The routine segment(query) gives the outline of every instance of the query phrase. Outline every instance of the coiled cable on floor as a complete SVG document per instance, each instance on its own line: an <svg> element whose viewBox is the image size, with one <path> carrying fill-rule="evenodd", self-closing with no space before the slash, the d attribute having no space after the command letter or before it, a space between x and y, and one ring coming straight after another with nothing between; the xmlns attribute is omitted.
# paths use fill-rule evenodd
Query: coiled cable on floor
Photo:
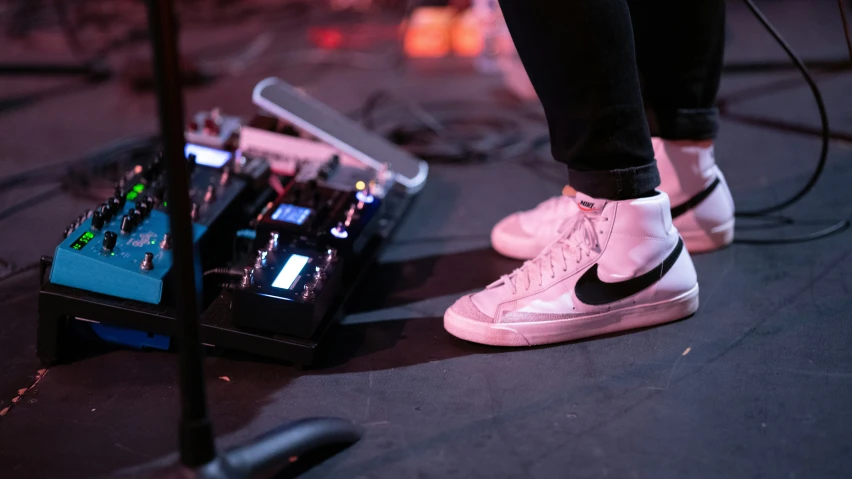
<svg viewBox="0 0 852 479"><path fill-rule="evenodd" d="M743 218L759 218L784 209L799 201L812 190L822 174L826 164L828 155L830 138L830 128L826 110L821 91L801 58L793 51L791 47L758 7L750 0L742 0L758 20L782 48L801 73L812 93L819 112L821 123L821 149L816 167L805 185L788 199L774 205L755 210L737 212L735 216ZM844 219L824 229L802 236L783 238L737 238L735 242L746 244L779 244L804 242L822 238L840 232L850 227L850 219ZM844 6L842 0L838 0L843 21L844 33L850 54L850 61L852 61L852 42L849 35Z"/></svg>
<svg viewBox="0 0 852 479"><path fill-rule="evenodd" d="M751 0L743 0L751 11L782 48L801 73L808 85L812 93L818 109L821 123L821 149L817 165L807 183L801 189L788 199L774 205L756 210L737 212L737 216L744 217L758 217L779 211L790 206L808 194L817 182L823 171L826 163L829 149L830 133L829 123L825 106L821 92L812 76L803 61L794 51L773 25Z"/></svg>

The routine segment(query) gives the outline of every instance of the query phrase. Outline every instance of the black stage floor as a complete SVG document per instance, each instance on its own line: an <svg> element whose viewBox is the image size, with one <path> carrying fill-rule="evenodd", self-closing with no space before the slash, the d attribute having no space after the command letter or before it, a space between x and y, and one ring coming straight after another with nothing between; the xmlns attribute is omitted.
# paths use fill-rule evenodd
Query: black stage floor
<svg viewBox="0 0 852 479"><path fill-rule="evenodd" d="M216 432L223 447L252 437L282 422L308 416L339 415L365 427L363 441L310 472L306 477L850 477L852 466L852 231L809 243L771 246L737 245L717 253L695 257L701 285L701 310L689 320L634 332L546 347L510 350L479 346L452 338L442 330L442 312L455 299L519 265L489 250L487 233L498 218L557 193L564 181L563 169L547 160L524 157L471 164L433 164L428 184L334 338L322 364L309 371L230 354L209 355L207 363L209 398ZM0 476L4 478L82 478L116 473L137 474L175 460L177 404L175 354L116 351L52 368L0 420ZM307 46L303 28L276 28L276 17L219 28L187 25L184 50L211 64L226 63L265 31L273 40L262 56L208 86L187 92L188 112L217 105L242 116L251 114L250 91L255 82L274 73L343 111L352 111L376 88L391 88L398 96L423 101L473 99L509 110L498 79L479 76L462 62L437 62L391 70L388 42L360 63L309 68L285 63L291 52ZM132 94L118 81L91 87L73 80L20 80L0 79L0 157L2 176L69 158L118 137L155 130L152 96ZM718 158L741 209L764 205L780 200L804 183L815 162L820 140L813 136L741 123L728 115L717 143ZM39 365L35 357L36 274L30 273L0 284L0 410L33 382ZM744 76L726 75L721 98L732 112L818 128L818 118L806 86L791 72ZM797 220L792 228L742 220L737 234L780 237L819 229L852 214L852 146L833 140L828 169L813 193L784 214ZM81 200L61 195L0 222L1 259L23 265L51 252L64 225L88 205ZM843 58L841 26L832 2L788 1L764 2L767 13L804 57ZM728 62L784 60L783 54L737 1L730 8ZM819 75L834 131L852 137L852 72ZM5 60L35 49L46 59L63 57L63 51L37 42L2 53ZM32 189L3 195L3 206L38 191ZM544 132L542 125L530 123L528 134Z"/></svg>

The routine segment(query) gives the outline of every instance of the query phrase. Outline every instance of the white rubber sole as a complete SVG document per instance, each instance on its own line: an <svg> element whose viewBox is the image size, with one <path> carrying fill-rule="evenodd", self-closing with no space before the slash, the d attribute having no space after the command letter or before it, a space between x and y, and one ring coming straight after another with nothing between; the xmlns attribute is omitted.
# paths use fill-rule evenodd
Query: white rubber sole
<svg viewBox="0 0 852 479"><path fill-rule="evenodd" d="M561 319L538 322L506 323L491 324L469 319L461 316L448 309L444 316L444 327L451 334L462 339L481 344L512 347L548 344L556 343L670 322L685 318L696 312L699 304L697 283L691 290L668 300L609 311L582 317Z"/></svg>
<svg viewBox="0 0 852 479"><path fill-rule="evenodd" d="M733 243L735 220L732 219L727 222L715 227L710 230L692 230L677 228L684 241L687 250L691 253L702 253L714 251L725 247Z"/></svg>

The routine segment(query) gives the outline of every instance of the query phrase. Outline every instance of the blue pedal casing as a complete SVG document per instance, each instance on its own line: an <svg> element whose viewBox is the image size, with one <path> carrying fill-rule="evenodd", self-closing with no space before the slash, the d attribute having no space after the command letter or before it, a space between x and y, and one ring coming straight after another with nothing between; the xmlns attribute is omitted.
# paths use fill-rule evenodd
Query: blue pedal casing
<svg viewBox="0 0 852 479"><path fill-rule="evenodd" d="M130 347L136 349L151 349L168 350L170 346L170 337L119 327L100 324L92 324L91 327L93 332L105 341Z"/></svg>
<svg viewBox="0 0 852 479"><path fill-rule="evenodd" d="M164 279L172 267L172 251L159 247L164 235L169 231L169 219L166 213L154 209L130 234L119 233L121 217L133 209L129 201L122 213L116 215L99 230L92 229L91 218L85 220L56 248L50 279L52 283L128 299L157 304L162 300ZM118 240L112 252L101 247L105 231L118 232ZM149 271L140 267L146 252L153 253L153 266ZM194 223L193 232L196 243L205 234L206 226Z"/></svg>

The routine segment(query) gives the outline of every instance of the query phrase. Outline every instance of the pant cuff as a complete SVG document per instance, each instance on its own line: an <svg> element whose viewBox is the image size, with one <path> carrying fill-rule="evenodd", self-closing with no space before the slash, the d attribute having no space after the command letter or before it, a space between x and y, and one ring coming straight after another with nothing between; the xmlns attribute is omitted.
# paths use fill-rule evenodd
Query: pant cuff
<svg viewBox="0 0 852 479"><path fill-rule="evenodd" d="M698 141L715 139L719 129L719 112L717 108L709 108L705 109L680 109L669 112L654 111L656 117L657 129L661 138L669 140L691 140Z"/></svg>
<svg viewBox="0 0 852 479"><path fill-rule="evenodd" d="M576 190L592 197L613 200L622 200L642 197L652 192L660 183L660 176L655 163L646 166L613 170L595 171L581 171L569 169L569 185Z"/></svg>

